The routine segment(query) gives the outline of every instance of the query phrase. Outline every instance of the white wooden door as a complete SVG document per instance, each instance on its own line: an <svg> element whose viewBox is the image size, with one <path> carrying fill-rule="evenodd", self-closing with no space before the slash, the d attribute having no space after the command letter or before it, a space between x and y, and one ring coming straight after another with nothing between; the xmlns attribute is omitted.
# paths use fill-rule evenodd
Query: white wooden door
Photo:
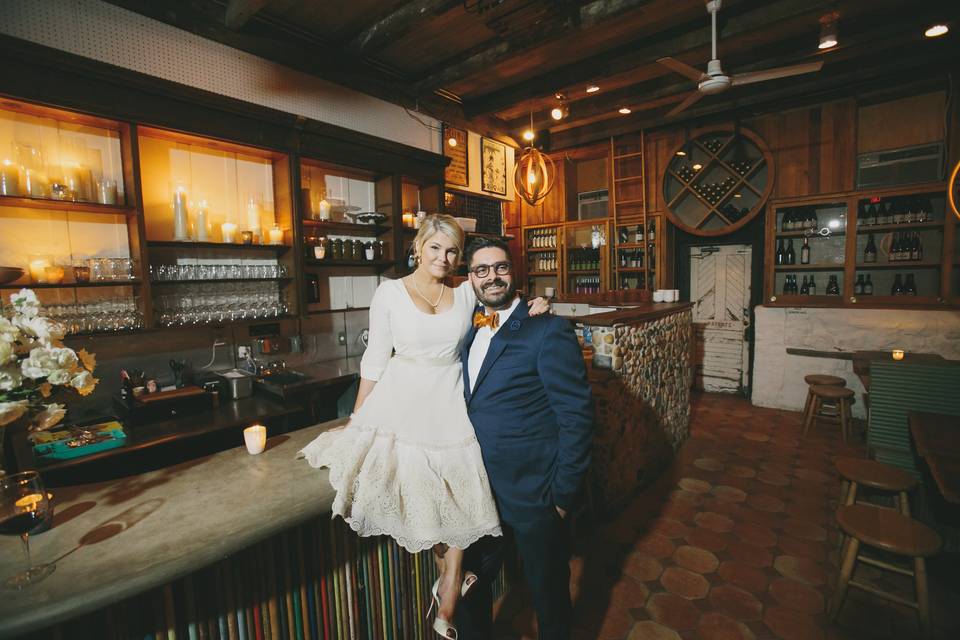
<svg viewBox="0 0 960 640"><path fill-rule="evenodd" d="M694 384L696 388L714 392L739 393L748 385L748 345L745 339L745 332L749 325L750 276L751 250L749 245L712 246L691 248L691 299L695 304L693 312L694 334Z"/></svg>

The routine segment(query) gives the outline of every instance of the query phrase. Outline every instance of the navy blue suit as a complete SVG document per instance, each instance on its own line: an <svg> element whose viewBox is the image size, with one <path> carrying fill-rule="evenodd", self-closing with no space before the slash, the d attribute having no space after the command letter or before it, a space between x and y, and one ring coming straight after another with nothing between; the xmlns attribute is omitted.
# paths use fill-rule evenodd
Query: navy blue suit
<svg viewBox="0 0 960 640"><path fill-rule="evenodd" d="M569 592L569 550L566 525L555 510L557 506L569 512L574 505L589 464L593 419L592 401L580 347L568 320L547 314L529 317L527 304L522 300L493 337L471 394L468 363L475 330L471 330L464 341L462 356L465 400L480 446L491 486L506 533L515 538L537 614L541 638L569 638L571 611ZM469 596L458 608L458 627L462 639L487 637L490 613L489 598ZM502 551L496 543L489 540L468 550L467 565L475 562L481 576L483 591L489 592L489 580L499 567Z"/></svg>

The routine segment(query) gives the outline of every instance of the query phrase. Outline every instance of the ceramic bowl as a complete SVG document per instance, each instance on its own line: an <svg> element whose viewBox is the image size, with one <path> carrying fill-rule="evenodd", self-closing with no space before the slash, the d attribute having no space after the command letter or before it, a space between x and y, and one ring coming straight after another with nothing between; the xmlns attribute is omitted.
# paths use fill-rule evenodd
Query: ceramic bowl
<svg viewBox="0 0 960 640"><path fill-rule="evenodd" d="M0 284L6 284L14 281L22 277L25 272L23 268L0 266Z"/></svg>

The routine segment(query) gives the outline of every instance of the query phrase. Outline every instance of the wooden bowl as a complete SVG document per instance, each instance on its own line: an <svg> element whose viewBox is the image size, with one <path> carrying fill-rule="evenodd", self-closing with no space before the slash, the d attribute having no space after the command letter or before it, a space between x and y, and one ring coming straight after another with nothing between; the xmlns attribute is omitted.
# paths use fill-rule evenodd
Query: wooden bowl
<svg viewBox="0 0 960 640"><path fill-rule="evenodd" d="M22 277L25 273L24 269L15 267L10 267L0 266L0 284L6 284L14 281Z"/></svg>

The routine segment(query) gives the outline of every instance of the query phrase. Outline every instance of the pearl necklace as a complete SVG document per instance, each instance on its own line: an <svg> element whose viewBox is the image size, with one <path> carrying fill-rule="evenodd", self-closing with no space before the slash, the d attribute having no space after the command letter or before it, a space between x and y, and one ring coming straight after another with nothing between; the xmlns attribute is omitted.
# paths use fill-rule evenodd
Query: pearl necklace
<svg viewBox="0 0 960 640"><path fill-rule="evenodd" d="M411 275L411 280L416 291L425 302L432 307L435 311L441 302L443 295L445 291L445 285L441 281L441 291L436 303L432 303L422 292L419 287L416 281L416 277L413 275Z"/></svg>

